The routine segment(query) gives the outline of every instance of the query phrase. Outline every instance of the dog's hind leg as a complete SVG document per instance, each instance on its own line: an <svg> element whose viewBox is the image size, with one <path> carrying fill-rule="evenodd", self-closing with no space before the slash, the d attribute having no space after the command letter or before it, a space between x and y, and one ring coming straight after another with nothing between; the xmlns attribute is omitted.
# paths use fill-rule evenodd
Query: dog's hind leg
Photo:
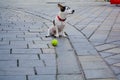
<svg viewBox="0 0 120 80"><path fill-rule="evenodd" d="M59 37L59 33L58 28L59 27L55 26L55 30L56 32L55 37Z"/></svg>
<svg viewBox="0 0 120 80"><path fill-rule="evenodd" d="M53 20L53 26L51 26L48 30L47 33L46 37L50 37L51 35L54 36L55 34L53 31L53 27L54 25L55 27L55 20ZM52 29L52 33L51 31Z"/></svg>
<svg viewBox="0 0 120 80"><path fill-rule="evenodd" d="M67 36L64 31L63 29L62 34L62 36L64 37L68 37Z"/></svg>

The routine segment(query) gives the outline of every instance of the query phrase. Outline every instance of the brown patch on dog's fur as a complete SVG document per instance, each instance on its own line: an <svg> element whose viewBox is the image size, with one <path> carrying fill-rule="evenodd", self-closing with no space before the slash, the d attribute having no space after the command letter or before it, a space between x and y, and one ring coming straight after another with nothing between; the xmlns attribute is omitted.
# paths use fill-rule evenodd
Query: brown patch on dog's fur
<svg viewBox="0 0 120 80"><path fill-rule="evenodd" d="M62 8L64 7L60 4L58 4L58 7Z"/></svg>
<svg viewBox="0 0 120 80"><path fill-rule="evenodd" d="M60 4L58 4L59 9L60 7L61 12L64 12L65 10L65 6L64 6Z"/></svg>

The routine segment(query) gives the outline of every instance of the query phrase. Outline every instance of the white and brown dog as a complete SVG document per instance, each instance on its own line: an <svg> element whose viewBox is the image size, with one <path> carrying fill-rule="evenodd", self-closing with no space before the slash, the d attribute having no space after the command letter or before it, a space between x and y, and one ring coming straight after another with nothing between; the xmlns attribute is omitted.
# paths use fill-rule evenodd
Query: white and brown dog
<svg viewBox="0 0 120 80"><path fill-rule="evenodd" d="M53 24L48 30L47 36L46 37L52 36L57 37L59 37L61 35L65 37L66 36L64 32L65 23L67 16L67 15L72 14L76 11L75 10L71 10L70 7L61 5L62 4L58 4L58 6L60 9L59 13L58 14L55 18L55 20L53 20Z"/></svg>

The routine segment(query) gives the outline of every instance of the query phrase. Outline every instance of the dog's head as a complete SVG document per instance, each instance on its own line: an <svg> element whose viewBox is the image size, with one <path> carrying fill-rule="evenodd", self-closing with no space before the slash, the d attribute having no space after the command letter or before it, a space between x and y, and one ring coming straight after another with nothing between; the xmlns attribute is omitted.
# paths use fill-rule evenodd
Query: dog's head
<svg viewBox="0 0 120 80"><path fill-rule="evenodd" d="M62 4L58 4L58 6L60 9L60 11L66 14L72 14L76 11L74 9L73 11L70 7L61 5Z"/></svg>

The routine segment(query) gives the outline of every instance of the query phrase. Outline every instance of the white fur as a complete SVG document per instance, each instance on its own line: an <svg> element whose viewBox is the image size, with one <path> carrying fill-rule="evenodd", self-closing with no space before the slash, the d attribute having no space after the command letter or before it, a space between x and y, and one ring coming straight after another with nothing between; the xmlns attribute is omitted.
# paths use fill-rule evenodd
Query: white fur
<svg viewBox="0 0 120 80"><path fill-rule="evenodd" d="M58 16L62 19L66 19L67 17L67 15L72 14L74 11L70 9L68 9L67 6L64 12L59 11L58 15L55 17L55 25L52 25L48 30L47 36L55 35L53 36L58 37L61 35L65 37L66 35L64 33L65 21L60 21L57 16Z"/></svg>

